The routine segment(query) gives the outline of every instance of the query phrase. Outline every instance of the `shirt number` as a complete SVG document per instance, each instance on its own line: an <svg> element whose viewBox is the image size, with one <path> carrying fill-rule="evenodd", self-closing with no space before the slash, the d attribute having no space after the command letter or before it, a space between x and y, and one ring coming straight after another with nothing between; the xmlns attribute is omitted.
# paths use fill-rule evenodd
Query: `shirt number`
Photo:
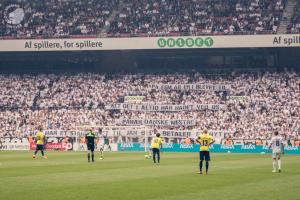
<svg viewBox="0 0 300 200"><path fill-rule="evenodd" d="M203 140L203 146L208 146L208 140Z"/></svg>

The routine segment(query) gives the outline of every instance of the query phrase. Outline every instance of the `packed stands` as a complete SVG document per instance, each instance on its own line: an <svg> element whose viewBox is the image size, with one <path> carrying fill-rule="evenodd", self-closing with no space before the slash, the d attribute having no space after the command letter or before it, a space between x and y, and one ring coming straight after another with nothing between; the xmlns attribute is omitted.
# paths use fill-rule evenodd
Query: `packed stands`
<svg viewBox="0 0 300 200"><path fill-rule="evenodd" d="M269 34L276 33L279 24L285 7L286 0L174 0L99 0L89 0L85 1L79 0L64 1L64 0L41 1L37 0L11 2L13 1L3 0L0 5L0 37L5 39L10 38L57 38L80 37L95 37L100 36L103 31L104 36L111 37L134 36L188 35L195 35L212 34L216 35L239 34Z"/></svg>
<svg viewBox="0 0 300 200"><path fill-rule="evenodd" d="M118 124L118 119L196 119L196 127L187 127L179 126L174 128L178 129L207 128L214 130L224 130L229 131L232 138L258 138L265 139L271 136L272 131L277 130L291 138L299 138L300 122L300 77L299 73L289 72L269 73L230 74L214 76L197 73L189 74L148 75L144 74L128 75L84 74L50 74L28 75L1 75L0 80L1 91L0 96L1 101L0 110L0 134L7 136L23 135L34 129L41 124L47 129L68 130L74 130L76 125L92 124L97 125L109 125ZM170 104L174 105L199 103L206 104L225 104L225 110L210 111L153 112L106 110L105 105L117 102L124 102L125 95L140 95L145 96L144 102L152 104ZM231 90L223 92L201 91L173 91L169 92L156 90L151 87L155 83L174 83L178 84L185 83L206 83L231 85ZM240 96L243 98L232 99L231 96Z"/></svg>
<svg viewBox="0 0 300 200"><path fill-rule="evenodd" d="M163 1L149 0L145 1L135 0L127 0L126 5L120 13L111 24L110 32L111 36L137 36L141 35L148 36L171 35L194 35L213 34L217 35L232 34L251 34L276 33L282 14L285 4L285 0L212 0L191 0L175 1L167 0Z"/></svg>
<svg viewBox="0 0 300 200"><path fill-rule="evenodd" d="M0 18L0 36L6 38L36 38L40 37L45 38L56 38L75 37L79 34L81 38L85 36L92 37L96 37L96 34L100 32L104 26L113 9L118 5L118 0L103 0L99 1L95 0L89 0L85 1L77 0L66 1L62 0L42 1L38 0L26 1L19 1L15 3L21 7L19 8L13 6L12 1L5 0L0 2L0 16L5 16ZM20 24L13 20L18 18L17 15L21 17Z"/></svg>
<svg viewBox="0 0 300 200"><path fill-rule="evenodd" d="M300 33L300 2L298 2L298 3L294 10L294 14L288 27L288 28L287 32L292 34L299 33Z"/></svg>

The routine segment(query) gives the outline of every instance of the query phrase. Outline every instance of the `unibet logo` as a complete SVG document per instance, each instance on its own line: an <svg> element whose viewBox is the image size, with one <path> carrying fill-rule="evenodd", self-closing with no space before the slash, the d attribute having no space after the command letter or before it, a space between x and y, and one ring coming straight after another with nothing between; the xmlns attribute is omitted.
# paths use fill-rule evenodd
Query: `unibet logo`
<svg viewBox="0 0 300 200"><path fill-rule="evenodd" d="M212 47L214 43L213 38L209 37L204 38L200 37L194 38L181 38L181 37L176 39L174 38L159 38L157 41L157 45L162 48L179 48L186 47L190 48L195 47Z"/></svg>

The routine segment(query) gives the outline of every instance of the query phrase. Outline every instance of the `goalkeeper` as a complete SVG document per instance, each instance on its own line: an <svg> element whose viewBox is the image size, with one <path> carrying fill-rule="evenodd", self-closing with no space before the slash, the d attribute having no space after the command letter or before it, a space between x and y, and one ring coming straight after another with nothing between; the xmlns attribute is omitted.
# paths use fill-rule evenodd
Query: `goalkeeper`
<svg viewBox="0 0 300 200"><path fill-rule="evenodd" d="M90 157L92 158L92 162L94 162L94 157L95 141L95 134L91 128L90 130L85 136L88 152L88 162L90 162ZM91 151L91 156L90 154Z"/></svg>

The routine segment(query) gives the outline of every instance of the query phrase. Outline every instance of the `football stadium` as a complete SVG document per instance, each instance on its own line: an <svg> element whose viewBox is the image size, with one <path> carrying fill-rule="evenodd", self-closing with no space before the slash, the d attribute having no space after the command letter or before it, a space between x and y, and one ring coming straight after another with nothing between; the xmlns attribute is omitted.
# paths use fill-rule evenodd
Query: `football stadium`
<svg viewBox="0 0 300 200"><path fill-rule="evenodd" d="M0 0L0 200L75 200L80 199L97 200L300 200L300 0Z"/></svg>

